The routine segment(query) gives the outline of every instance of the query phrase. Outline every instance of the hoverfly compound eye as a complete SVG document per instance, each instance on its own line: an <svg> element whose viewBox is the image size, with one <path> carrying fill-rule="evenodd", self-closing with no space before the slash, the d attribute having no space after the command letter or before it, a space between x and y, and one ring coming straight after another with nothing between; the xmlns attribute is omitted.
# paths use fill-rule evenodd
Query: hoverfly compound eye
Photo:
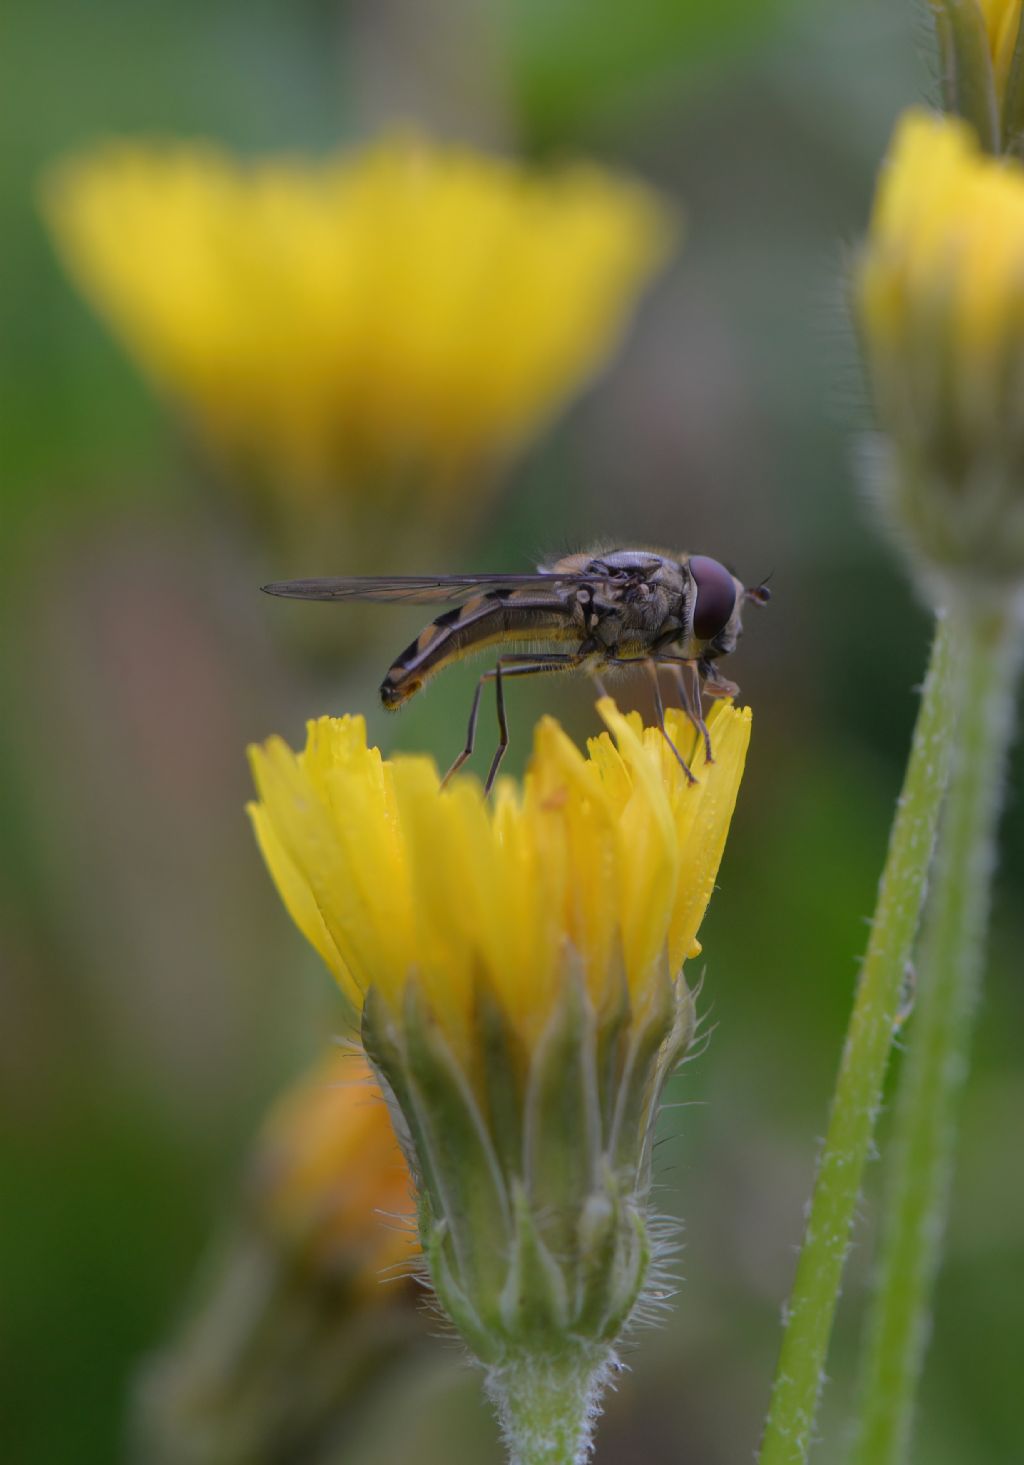
<svg viewBox="0 0 1024 1465"><path fill-rule="evenodd" d="M727 626L735 608L737 592L734 578L727 568L719 562L707 556L690 556L689 567L697 589L693 621L693 634L701 640L711 640Z"/></svg>

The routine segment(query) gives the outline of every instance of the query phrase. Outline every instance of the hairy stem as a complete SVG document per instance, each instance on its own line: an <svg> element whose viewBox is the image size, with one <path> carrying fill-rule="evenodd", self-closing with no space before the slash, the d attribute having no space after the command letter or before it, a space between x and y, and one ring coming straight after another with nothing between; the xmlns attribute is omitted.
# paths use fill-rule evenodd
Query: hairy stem
<svg viewBox="0 0 1024 1465"><path fill-rule="evenodd" d="M871 1145L907 969L918 925L939 814L949 774L962 662L958 628L945 616L939 620L903 787L898 803L869 940L849 1024L792 1294L788 1306L780 1355L760 1456L760 1465L803 1465L811 1441L826 1356L855 1209Z"/></svg>
<svg viewBox="0 0 1024 1465"><path fill-rule="evenodd" d="M599 1411L599 1399L614 1359L609 1349L589 1347L560 1356L522 1355L488 1371L487 1390L494 1403L509 1453L509 1465L582 1465L589 1457L594 1423Z"/></svg>
<svg viewBox="0 0 1024 1465"><path fill-rule="evenodd" d="M967 654L964 706L918 973L918 996L897 1102L888 1168L889 1186L885 1201L880 1272L864 1350L861 1406L853 1458L857 1465L895 1465L908 1457L915 1390L923 1362L930 1321L930 1299L939 1262L953 1168L957 1101L967 1072L972 1015L982 968L1004 765L1012 734L1015 693L1021 650L1019 619L1012 606L995 611L959 611Z"/></svg>

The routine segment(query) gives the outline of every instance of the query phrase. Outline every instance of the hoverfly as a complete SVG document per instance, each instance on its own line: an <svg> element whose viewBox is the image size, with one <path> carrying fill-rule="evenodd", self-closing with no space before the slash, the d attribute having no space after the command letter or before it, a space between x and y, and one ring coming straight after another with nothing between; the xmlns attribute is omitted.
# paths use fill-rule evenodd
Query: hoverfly
<svg viewBox="0 0 1024 1465"><path fill-rule="evenodd" d="M455 603L426 627L392 664L379 689L384 708L397 709L445 667L488 648L529 641L537 650L501 654L479 680L471 703L465 745L446 775L446 783L473 753L481 695L485 684L494 681L500 739L487 775L486 790L490 790L509 742L503 683L508 678L577 670L588 673L603 696L602 669L641 666L651 679L658 726L691 783L695 778L666 729L659 671L667 668L676 678L682 708L703 738L709 762L713 754L702 708L702 692L713 697L735 696L739 687L718 675L716 660L734 650L742 630L741 609L746 601L765 606L772 595L765 582L749 589L719 561L703 555L680 555L626 548L604 553L574 553L527 574L328 578L278 582L262 587L268 594L308 600L392 602L415 604Z"/></svg>

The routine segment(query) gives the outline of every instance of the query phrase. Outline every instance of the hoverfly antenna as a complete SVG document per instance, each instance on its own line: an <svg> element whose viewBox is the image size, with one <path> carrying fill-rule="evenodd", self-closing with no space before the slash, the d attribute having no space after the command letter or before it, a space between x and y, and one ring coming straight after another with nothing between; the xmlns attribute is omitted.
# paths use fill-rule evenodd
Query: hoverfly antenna
<svg viewBox="0 0 1024 1465"><path fill-rule="evenodd" d="M759 606L765 606L772 600L772 592L768 585L774 574L773 570L755 586L745 588L743 592L743 601L750 601Z"/></svg>

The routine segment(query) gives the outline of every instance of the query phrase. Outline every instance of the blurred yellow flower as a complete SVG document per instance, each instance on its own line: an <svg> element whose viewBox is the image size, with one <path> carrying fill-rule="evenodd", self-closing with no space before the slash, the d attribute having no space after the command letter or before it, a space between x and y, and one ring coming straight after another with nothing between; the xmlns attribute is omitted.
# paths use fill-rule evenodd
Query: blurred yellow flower
<svg viewBox="0 0 1024 1465"><path fill-rule="evenodd" d="M186 1314L168 1344L146 1364L135 1401L130 1457L155 1465L331 1459L333 1443L358 1414L366 1382L408 1355L423 1335L408 1274L422 1269L410 1215L414 1189L371 1067L359 1052L335 1050L283 1093L269 1114L249 1156L241 1200L199 1271Z"/></svg>
<svg viewBox="0 0 1024 1465"><path fill-rule="evenodd" d="M380 1284L386 1273L415 1257L417 1249L411 1228L411 1179L394 1135L388 1111L370 1066L361 1054L339 1050L325 1059L284 1094L272 1110L256 1148L251 1169L252 1194L258 1215L290 1255L302 1255L313 1266L346 1276L386 1302Z"/></svg>
<svg viewBox="0 0 1024 1465"><path fill-rule="evenodd" d="M432 1008L462 1053L470 1048L476 981L484 979L527 1051L540 1035L558 999L567 947L582 961L588 995L599 1013L620 1001L615 975L623 970L634 1009L643 1010L645 987L666 958L672 974L700 949L695 938L714 884L744 764L750 729L750 711L719 702L710 715L716 762L703 766L694 747L700 781L690 786L661 735L603 698L598 709L617 741L602 733L583 755L550 717L540 721L524 786L500 779L491 805L475 778L457 778L443 791L433 761L408 755L385 761L368 743L362 717L311 721L305 750L297 754L278 738L250 751L259 801L249 807L264 857L293 919L328 964L354 1013L372 985L399 1011L406 982L413 972ZM693 730L681 713L668 712L669 729L681 748L694 744Z"/></svg>
<svg viewBox="0 0 1024 1465"><path fill-rule="evenodd" d="M876 196L869 238L858 268L858 296L869 345L878 352L913 348L921 328L951 336L964 370L988 372L998 363L1001 343L1019 332L1021 306L1024 301L1024 174L1018 166L982 154L969 126L922 111L911 111L899 123Z"/></svg>
<svg viewBox="0 0 1024 1465"><path fill-rule="evenodd" d="M900 121L878 187L868 239L855 266L854 301L879 422L889 435L902 467L893 477L896 512L928 561L949 568L982 569L989 576L1024 576L1024 436L1020 428L1024 396L1024 170L1016 161L988 157L966 123L914 110Z"/></svg>
<svg viewBox="0 0 1024 1465"><path fill-rule="evenodd" d="M210 445L230 460L307 492L404 486L440 495L470 472L490 466L523 441L599 367L613 349L639 291L665 256L674 230L666 209L649 188L582 164L547 173L404 134L319 162L292 157L245 163L209 146L114 143L56 167L44 182L43 207L61 256L79 287L150 376L196 417Z"/></svg>

